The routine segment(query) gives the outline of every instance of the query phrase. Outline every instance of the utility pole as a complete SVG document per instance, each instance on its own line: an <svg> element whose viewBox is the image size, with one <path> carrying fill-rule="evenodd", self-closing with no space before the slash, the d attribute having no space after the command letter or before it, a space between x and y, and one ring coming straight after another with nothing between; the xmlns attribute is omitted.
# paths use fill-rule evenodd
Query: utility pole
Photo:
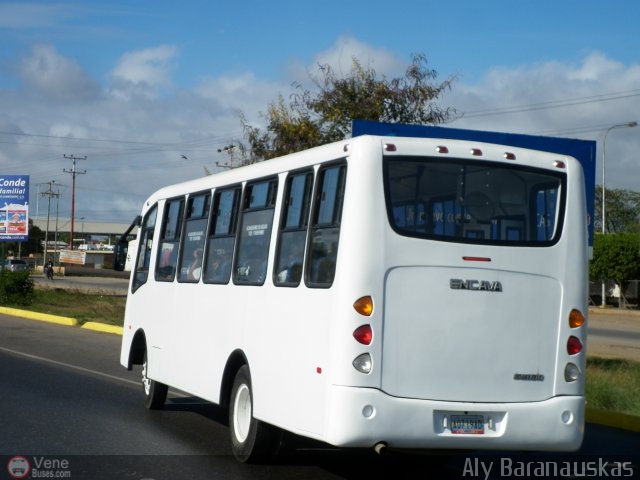
<svg viewBox="0 0 640 480"><path fill-rule="evenodd" d="M46 196L48 197L47 220L45 234L44 249L43 264L43 268L46 263L47 259L48 241L48 236L50 216L50 210L51 198L54 197L56 198L60 196L59 192L54 192L53 187L56 181L51 181L43 183L48 186L48 190L41 194L43 197ZM44 274L44 268L43 271Z"/></svg>
<svg viewBox="0 0 640 480"><path fill-rule="evenodd" d="M88 158L86 156L82 157L76 157L73 155L63 155L64 158L72 160L72 170L63 169L63 173L70 173L72 176L72 192L71 215L70 244L70 247L73 251L74 231L75 209L75 189L76 175L81 174L87 174L86 170L82 170L80 171L76 170L76 160L85 160Z"/></svg>

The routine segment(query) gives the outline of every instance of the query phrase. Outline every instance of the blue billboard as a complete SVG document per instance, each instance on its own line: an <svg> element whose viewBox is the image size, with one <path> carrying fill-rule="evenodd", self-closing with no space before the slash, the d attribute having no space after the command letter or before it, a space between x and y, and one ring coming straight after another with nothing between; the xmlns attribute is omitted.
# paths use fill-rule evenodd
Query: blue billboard
<svg viewBox="0 0 640 480"><path fill-rule="evenodd" d="M15 241L22 242L28 240L28 213L29 191L29 175L0 175L0 241Z"/></svg>

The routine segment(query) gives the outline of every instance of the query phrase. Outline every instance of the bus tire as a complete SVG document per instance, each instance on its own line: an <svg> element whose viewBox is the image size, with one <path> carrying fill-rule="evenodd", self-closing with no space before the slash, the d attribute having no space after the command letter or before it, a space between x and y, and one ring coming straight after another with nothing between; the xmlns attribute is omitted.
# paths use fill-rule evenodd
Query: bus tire
<svg viewBox="0 0 640 480"><path fill-rule="evenodd" d="M148 368L148 358L145 350L144 361L142 367L142 385L145 398L144 404L147 409L153 410L162 409L166 401L168 390L168 386L166 385L151 379L147 376Z"/></svg>
<svg viewBox="0 0 640 480"><path fill-rule="evenodd" d="M239 461L245 463L258 463L270 461L275 452L277 441L275 433L275 428L253 417L253 396L249 366L243 365L236 374L231 393L229 405L229 424L233 455Z"/></svg>

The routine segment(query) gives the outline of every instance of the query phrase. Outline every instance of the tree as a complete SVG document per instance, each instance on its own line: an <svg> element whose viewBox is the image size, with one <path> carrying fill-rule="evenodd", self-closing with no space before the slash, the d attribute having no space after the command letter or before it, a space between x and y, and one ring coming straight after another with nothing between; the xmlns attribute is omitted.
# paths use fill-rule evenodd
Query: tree
<svg viewBox="0 0 640 480"><path fill-rule="evenodd" d="M44 240L45 234L40 228L34 225L32 220L29 218L29 238L26 246L25 253L35 254L42 249L40 242Z"/></svg>
<svg viewBox="0 0 640 480"><path fill-rule="evenodd" d="M456 77L451 77L437 84L437 71L428 68L425 54L413 55L411 63L402 77L388 79L384 76L379 77L373 68L364 66L354 57L351 70L345 77L338 76L330 65L319 65L319 75L310 77L316 89L312 91L305 89L299 84L294 85L295 90L288 104L282 96L269 106L265 115L266 125L264 130L251 125L243 116L242 121L248 146L241 164L268 159L346 138L350 132L351 119L418 124L440 124L454 119L457 115L454 109L440 107L436 102L445 91L450 89Z"/></svg>
<svg viewBox="0 0 640 480"><path fill-rule="evenodd" d="M606 227L606 232L611 233L634 232L640 233L640 192L623 189L605 189ZM596 231L602 231L602 187L598 184L595 191L595 213L594 226Z"/></svg>
<svg viewBox="0 0 640 480"><path fill-rule="evenodd" d="M596 279L600 281L614 280L620 287L623 293L629 280L640 278L640 234L636 233L616 233L614 234L596 234L594 240L594 247L593 258L589 265L590 275L592 279Z"/></svg>

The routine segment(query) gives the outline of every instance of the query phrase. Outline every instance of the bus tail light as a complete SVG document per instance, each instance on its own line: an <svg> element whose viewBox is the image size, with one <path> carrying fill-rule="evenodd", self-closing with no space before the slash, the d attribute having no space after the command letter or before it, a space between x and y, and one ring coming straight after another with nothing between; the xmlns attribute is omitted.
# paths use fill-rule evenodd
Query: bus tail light
<svg viewBox="0 0 640 480"><path fill-rule="evenodd" d="M360 343L364 345L370 345L372 338L373 334L371 326L372 325L366 324L357 328L353 333L354 338Z"/></svg>
<svg viewBox="0 0 640 480"><path fill-rule="evenodd" d="M353 360L352 364L356 370L360 372L365 374L369 374L372 368L372 361L371 357L369 353L363 353L357 357Z"/></svg>
<svg viewBox="0 0 640 480"><path fill-rule="evenodd" d="M567 343L567 351L569 355L575 355L581 352L583 347L582 343L578 338L574 336L570 336Z"/></svg>
<svg viewBox="0 0 640 480"><path fill-rule="evenodd" d="M570 312L569 319L569 324L571 328L576 328L581 327L584 323L585 322L585 318L583 314L579 310L575 309L574 309Z"/></svg>
<svg viewBox="0 0 640 480"><path fill-rule="evenodd" d="M360 314L364 316L370 316L373 311L373 301L371 296L363 296L355 301L353 305L354 309Z"/></svg>
<svg viewBox="0 0 640 480"><path fill-rule="evenodd" d="M579 367L572 363L568 363L565 368L564 374L565 380L565 381L569 383L574 382L580 377L580 372Z"/></svg>

